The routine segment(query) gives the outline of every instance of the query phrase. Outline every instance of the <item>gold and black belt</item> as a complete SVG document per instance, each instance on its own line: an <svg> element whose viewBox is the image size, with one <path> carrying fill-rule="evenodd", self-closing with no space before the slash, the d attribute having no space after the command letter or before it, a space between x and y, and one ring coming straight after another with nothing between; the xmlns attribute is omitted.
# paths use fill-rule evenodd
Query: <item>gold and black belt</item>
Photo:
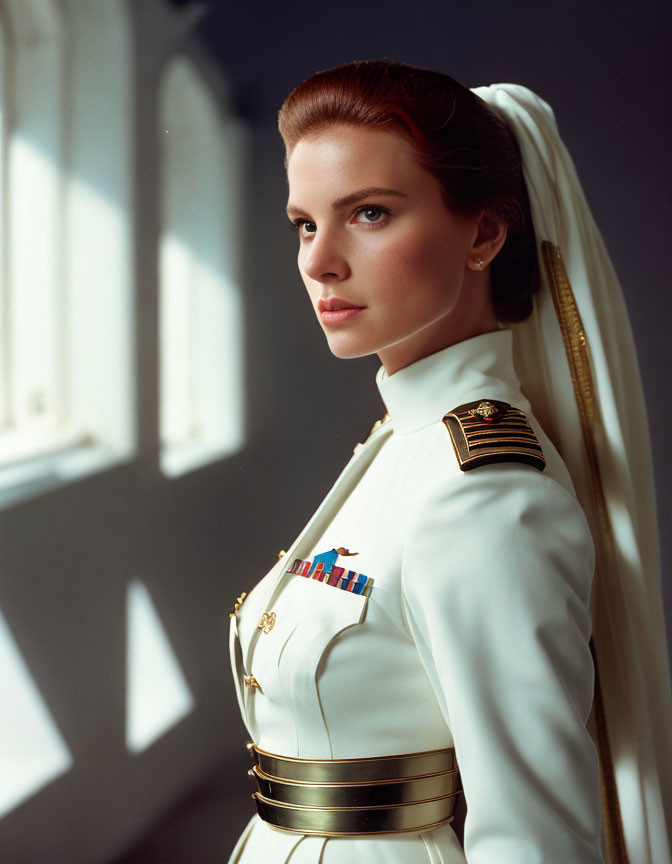
<svg viewBox="0 0 672 864"><path fill-rule="evenodd" d="M316 760L282 756L264 751L248 740L247 746L254 763L248 774L255 779L257 790L252 795L261 819L279 828L305 834L325 836L343 836L429 830L452 820L459 785L459 772L453 748L367 758Z"/></svg>

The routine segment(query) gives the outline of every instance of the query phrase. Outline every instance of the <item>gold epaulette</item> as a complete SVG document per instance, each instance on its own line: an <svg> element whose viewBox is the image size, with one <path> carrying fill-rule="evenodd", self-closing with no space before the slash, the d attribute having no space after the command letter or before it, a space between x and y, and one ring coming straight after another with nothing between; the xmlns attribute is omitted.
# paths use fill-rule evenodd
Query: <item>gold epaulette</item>
<svg viewBox="0 0 672 864"><path fill-rule="evenodd" d="M442 418L449 432L460 468L463 472L482 465L498 462L523 462L543 471L546 463L541 446L523 411L499 400L490 399L475 401L458 406Z"/></svg>

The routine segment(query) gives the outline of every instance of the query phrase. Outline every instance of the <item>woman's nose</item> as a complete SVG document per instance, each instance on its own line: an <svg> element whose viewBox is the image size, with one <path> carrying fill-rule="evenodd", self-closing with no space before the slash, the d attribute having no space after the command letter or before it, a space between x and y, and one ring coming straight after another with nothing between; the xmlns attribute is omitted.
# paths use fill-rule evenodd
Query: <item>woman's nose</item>
<svg viewBox="0 0 672 864"><path fill-rule="evenodd" d="M334 233L324 229L318 229L309 242L307 251L303 259L303 270L308 277L315 281L324 281L328 278L344 278L348 272L348 266L342 243Z"/></svg>

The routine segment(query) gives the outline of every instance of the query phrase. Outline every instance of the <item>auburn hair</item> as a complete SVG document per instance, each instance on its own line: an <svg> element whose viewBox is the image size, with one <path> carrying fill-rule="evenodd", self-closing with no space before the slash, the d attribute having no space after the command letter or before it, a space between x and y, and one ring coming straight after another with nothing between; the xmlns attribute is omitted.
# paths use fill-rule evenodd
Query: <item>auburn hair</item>
<svg viewBox="0 0 672 864"><path fill-rule="evenodd" d="M285 146L285 167L298 140L312 137L334 124L396 131L410 139L418 164L438 179L442 188L444 202L451 212L471 216L484 209L504 220L508 227L505 243L491 263L491 290L495 314L500 321L523 321L533 309L532 295L539 289L540 279L535 237L518 145L507 126L480 97L448 75L402 62L373 60L348 62L316 73L297 86L286 98L278 113L278 127Z"/></svg>

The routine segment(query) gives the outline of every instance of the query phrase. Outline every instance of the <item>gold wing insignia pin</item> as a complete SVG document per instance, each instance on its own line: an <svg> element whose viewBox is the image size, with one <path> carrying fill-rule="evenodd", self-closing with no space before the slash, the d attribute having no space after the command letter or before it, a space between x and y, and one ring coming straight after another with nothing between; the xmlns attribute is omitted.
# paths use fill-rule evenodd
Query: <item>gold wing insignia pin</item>
<svg viewBox="0 0 672 864"><path fill-rule="evenodd" d="M481 465L499 462L523 462L543 472L546 462L542 448L523 411L505 402L493 399L485 399L460 405L442 418L449 432L460 469L465 472Z"/></svg>

